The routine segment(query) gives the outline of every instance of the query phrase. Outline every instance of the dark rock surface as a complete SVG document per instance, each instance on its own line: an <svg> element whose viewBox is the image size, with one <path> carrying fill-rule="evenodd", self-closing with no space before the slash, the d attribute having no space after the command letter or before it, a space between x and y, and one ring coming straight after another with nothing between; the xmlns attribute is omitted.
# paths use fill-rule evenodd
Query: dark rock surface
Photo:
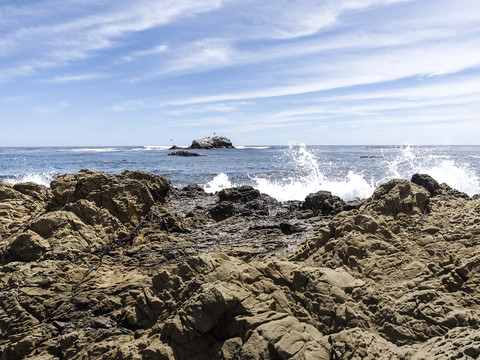
<svg viewBox="0 0 480 360"><path fill-rule="evenodd" d="M428 190L432 196L443 195L451 196L456 197L468 199L470 197L464 193L452 188L445 183L439 184L437 181L427 174L417 174L412 175L411 181L416 184L422 186Z"/></svg>
<svg viewBox="0 0 480 360"><path fill-rule="evenodd" d="M443 189L436 196L424 187L405 180L393 180L380 186L372 196L348 211L340 211L341 201L326 193L311 194L308 200L282 203L250 187L226 189L216 194L208 194L195 184L176 190L162 177L140 172L128 172L118 175L82 170L76 175L57 175L50 188L29 184L0 184L0 359L376 359L474 359L480 356L480 198L465 199Z"/></svg>
<svg viewBox="0 0 480 360"><path fill-rule="evenodd" d="M193 157L206 156L195 152L187 151L176 151L168 154L170 156L180 156L189 157Z"/></svg>
<svg viewBox="0 0 480 360"><path fill-rule="evenodd" d="M329 191L320 191L308 195L305 199L302 209L309 209L326 215L339 213L345 209L346 203L342 199L337 196L332 195Z"/></svg>

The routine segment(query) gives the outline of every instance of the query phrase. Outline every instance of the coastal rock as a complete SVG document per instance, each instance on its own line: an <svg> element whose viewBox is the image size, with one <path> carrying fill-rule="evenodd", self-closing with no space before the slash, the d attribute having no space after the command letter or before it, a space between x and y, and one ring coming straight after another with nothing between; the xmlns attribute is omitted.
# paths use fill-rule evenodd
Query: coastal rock
<svg viewBox="0 0 480 360"><path fill-rule="evenodd" d="M371 197L352 209L331 215L322 215L322 201L281 203L249 187L226 189L216 194L207 193L197 184L174 190L164 178L140 172L130 172L114 175L83 170L75 175L57 175L50 189L0 184L0 224L8 233L1 241L0 282L0 359L77 359L108 358L131 359L153 358L168 359L412 359L477 358L480 354L480 198L465 199L448 193L433 196L426 188L405 180L393 180L380 186ZM215 219L211 215L216 210L225 217Z"/></svg>
<svg viewBox="0 0 480 360"><path fill-rule="evenodd" d="M1 239L9 240L27 228L30 223L35 220L38 215L43 212L51 197L51 191L44 186L29 183L12 185L7 183L0 183L0 233ZM4 252L4 248L7 244L4 242L0 242L0 252Z"/></svg>
<svg viewBox="0 0 480 360"><path fill-rule="evenodd" d="M432 196L444 195L451 196L468 199L470 197L464 193L452 188L445 183L439 184L437 181L427 174L419 174L417 173L412 176L411 181L416 184L422 186L428 190Z"/></svg>
<svg viewBox="0 0 480 360"><path fill-rule="evenodd" d="M260 192L251 186L240 186L242 187L224 189L219 192L218 196L220 201L226 201L241 202L245 203L259 197L260 196Z"/></svg>
<svg viewBox="0 0 480 360"><path fill-rule="evenodd" d="M178 156L189 157L193 157L206 156L198 153L187 151L177 151L167 154L170 156Z"/></svg>
<svg viewBox="0 0 480 360"><path fill-rule="evenodd" d="M310 194L306 197L301 209L308 210L318 211L321 213L326 215L339 213L345 209L346 205L344 201L340 198L331 194L331 192L325 191L318 191L317 193Z"/></svg>
<svg viewBox="0 0 480 360"><path fill-rule="evenodd" d="M370 200L365 206L367 209L371 209L385 216L393 216L394 218L400 215L407 215L422 214L425 210L429 201L430 195L425 189L409 181L399 179L397 180L392 180L378 187L374 192Z"/></svg>
<svg viewBox="0 0 480 360"><path fill-rule="evenodd" d="M368 307L361 309L360 317L366 319L384 339L404 349L420 347L430 339L445 336L449 330L461 327L477 329L480 319L480 313L474 309L477 303L470 289L480 281L478 270L473 264L478 264L478 255L470 250L472 246L478 247L480 234L475 214L480 204L456 197L432 198L425 189L404 180L393 180L378 188L360 209L338 214L333 221L305 244L292 259L305 259L308 263L332 268L345 267L352 276L365 282L368 285L351 293ZM424 212L428 203L429 212Z"/></svg>
<svg viewBox="0 0 480 360"><path fill-rule="evenodd" d="M190 149L211 149L230 148L234 148L231 141L228 138L224 137L215 136L213 137L206 137L199 139L194 140L189 148Z"/></svg>
<svg viewBox="0 0 480 360"><path fill-rule="evenodd" d="M57 175L51 183L53 197L51 209L56 208L62 208L83 199L90 201L97 207L101 209L106 209L123 223L136 224L147 212L156 201L165 202L169 188L169 182L164 178L151 174L138 171L127 171L119 175L96 172L84 168L75 175Z"/></svg>

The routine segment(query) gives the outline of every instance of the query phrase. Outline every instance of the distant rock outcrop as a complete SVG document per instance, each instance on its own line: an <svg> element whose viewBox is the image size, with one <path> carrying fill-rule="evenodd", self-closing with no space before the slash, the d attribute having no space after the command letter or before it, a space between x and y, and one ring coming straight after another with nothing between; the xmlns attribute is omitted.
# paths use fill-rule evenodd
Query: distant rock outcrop
<svg viewBox="0 0 480 360"><path fill-rule="evenodd" d="M172 156L178 156L189 157L193 157L206 156L198 153L187 151L183 151L181 150L179 151L172 152L167 155Z"/></svg>
<svg viewBox="0 0 480 360"><path fill-rule="evenodd" d="M188 148L191 149L209 149L230 148L234 148L231 141L228 138L224 137L214 136L216 137L205 137L201 139L193 140L192 145Z"/></svg>

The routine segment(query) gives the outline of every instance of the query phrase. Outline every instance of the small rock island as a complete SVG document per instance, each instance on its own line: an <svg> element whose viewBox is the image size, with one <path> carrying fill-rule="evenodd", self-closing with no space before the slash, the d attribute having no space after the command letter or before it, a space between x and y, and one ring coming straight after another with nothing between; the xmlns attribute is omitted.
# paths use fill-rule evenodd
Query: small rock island
<svg viewBox="0 0 480 360"><path fill-rule="evenodd" d="M216 136L212 137L206 137L199 139L193 140L191 145L188 147L180 147L175 145L170 148L171 150L190 149L224 149L226 148L231 149L235 148L232 143L230 139L222 136Z"/></svg>
<svg viewBox="0 0 480 360"><path fill-rule="evenodd" d="M201 139L193 140L192 145L188 148L191 149L215 149L230 148L234 148L231 141L228 138L224 137L215 136L213 137L205 137Z"/></svg>

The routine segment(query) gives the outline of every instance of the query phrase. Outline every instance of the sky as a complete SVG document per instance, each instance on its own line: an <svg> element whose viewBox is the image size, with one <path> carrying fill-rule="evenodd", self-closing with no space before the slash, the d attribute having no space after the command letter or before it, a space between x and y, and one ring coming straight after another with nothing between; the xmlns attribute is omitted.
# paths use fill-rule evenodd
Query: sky
<svg viewBox="0 0 480 360"><path fill-rule="evenodd" d="M216 135L226 136L236 145L281 145L293 143L316 145L371 145L438 144L443 145L480 144L480 1L476 0L118 0L0 0L0 146L89 146L190 145L193 139Z"/></svg>

